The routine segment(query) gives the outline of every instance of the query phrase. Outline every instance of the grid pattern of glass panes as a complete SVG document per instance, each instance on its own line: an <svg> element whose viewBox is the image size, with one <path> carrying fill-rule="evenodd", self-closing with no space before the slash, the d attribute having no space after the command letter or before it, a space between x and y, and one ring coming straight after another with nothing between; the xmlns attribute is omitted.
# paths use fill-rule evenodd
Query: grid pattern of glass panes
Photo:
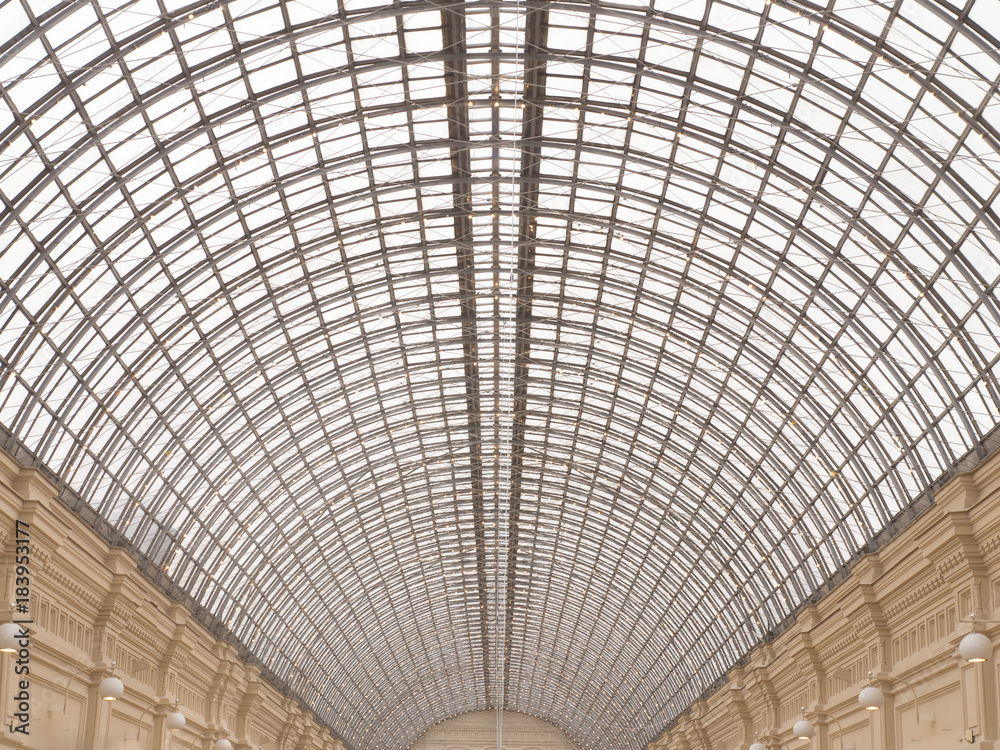
<svg viewBox="0 0 1000 750"><path fill-rule="evenodd" d="M435 721L499 705L553 721L587 750L642 748L742 656L844 571L861 549L917 512L928 487L991 434L999 421L1000 101L996 0L973 0L961 14L932 2L757 0L394 0L214 0L203 2L7 0L0 16L0 425L59 476L142 556L145 571L190 596L215 632L229 631L278 682L356 750L404 748Z"/></svg>

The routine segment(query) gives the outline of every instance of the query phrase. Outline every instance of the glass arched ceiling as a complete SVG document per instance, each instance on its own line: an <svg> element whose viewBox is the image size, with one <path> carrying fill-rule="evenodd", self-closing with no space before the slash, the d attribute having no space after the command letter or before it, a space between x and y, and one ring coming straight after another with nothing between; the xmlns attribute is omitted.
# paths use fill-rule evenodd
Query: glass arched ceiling
<svg viewBox="0 0 1000 750"><path fill-rule="evenodd" d="M356 750L400 750L439 719L500 704L553 721L586 748L639 749L886 528L911 516L923 491L997 425L999 126L997 0L954 6L924 0L552 2L239 0L190 3L6 0L0 54L1 424L146 558L147 573L184 593Z"/></svg>

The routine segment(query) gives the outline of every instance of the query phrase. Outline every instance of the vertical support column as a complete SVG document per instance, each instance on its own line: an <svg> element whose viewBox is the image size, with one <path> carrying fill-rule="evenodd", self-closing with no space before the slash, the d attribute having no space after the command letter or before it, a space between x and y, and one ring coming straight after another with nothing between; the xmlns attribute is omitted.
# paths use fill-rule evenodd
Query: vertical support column
<svg viewBox="0 0 1000 750"><path fill-rule="evenodd" d="M187 608L175 601L169 607L167 614L173 626L172 632L156 668L156 674L154 685L158 705L155 712L153 738L150 750L170 750L174 733L166 728L166 715L174 710L171 699L176 698L174 686L175 671L178 661L181 665L186 661L188 653L183 641L185 635L189 627L189 614Z"/></svg>
<svg viewBox="0 0 1000 750"><path fill-rule="evenodd" d="M94 631L91 657L95 664L95 670L88 691L85 731L85 747L99 748L114 744L110 735L112 706L98 697L98 686L103 678L111 675L114 658L115 628L112 623L129 576L135 573L136 567L134 562L122 548L111 548L103 561L104 567L111 575L106 588L104 599L94 620Z"/></svg>
<svg viewBox="0 0 1000 750"><path fill-rule="evenodd" d="M297 740L304 731L304 718L295 700L286 697L282 701L282 710L285 714L285 720L276 741L277 750L296 750L299 744Z"/></svg>
<svg viewBox="0 0 1000 750"><path fill-rule="evenodd" d="M756 730L763 737L769 736L779 725L780 701L768 668L774 658L773 647L768 642L760 646L753 652L750 664L745 670L746 684L744 692L750 700L750 704L759 718L759 725Z"/></svg>
<svg viewBox="0 0 1000 750"><path fill-rule="evenodd" d="M682 715L678 720L674 736L673 750L703 750L692 743L690 735L692 728L690 725L690 720L688 715Z"/></svg>
<svg viewBox="0 0 1000 750"><path fill-rule="evenodd" d="M321 740L316 733L316 728L306 715L302 715L302 719L303 727L296 743L292 746L292 750L308 750L318 745Z"/></svg>
<svg viewBox="0 0 1000 750"><path fill-rule="evenodd" d="M164 702L156 707L153 722L152 740L148 746L149 750L171 750L183 748L190 750L197 745L190 745L181 739L185 735L185 730L170 730L167 725L167 716L174 711L174 706ZM145 750L145 746L138 749ZM185 726L190 728L190 723Z"/></svg>
<svg viewBox="0 0 1000 750"><path fill-rule="evenodd" d="M844 614L853 625L858 636L858 641L867 647L873 677L885 696L885 704L882 710L868 713L878 714L869 717L871 732L871 750L896 750L896 735L895 704L890 683L886 679L892 668L891 657L891 633L878 596L876 583L884 571L878 554L872 553L861 558L855 565L852 572L860 596L856 606Z"/></svg>
<svg viewBox="0 0 1000 750"><path fill-rule="evenodd" d="M263 683L260 678L260 669L254 665L248 665L241 662L236 665L244 667L242 679L237 683L243 686L243 692L237 712L234 730L237 737L248 741L251 735L251 727L254 708L262 691ZM240 747L235 741L234 746Z"/></svg>
<svg viewBox="0 0 1000 750"><path fill-rule="evenodd" d="M686 733L693 750L712 750L712 743L708 732L705 726L704 719L708 710L708 703L704 700L698 700L692 704L686 729Z"/></svg>
<svg viewBox="0 0 1000 750"><path fill-rule="evenodd" d="M799 673L805 681L807 700L802 704L818 732L812 750L831 750L829 743L825 725L816 721L816 716L825 713L827 676L812 636L812 631L822 622L818 609L814 604L803 608L798 614L793 632L792 657Z"/></svg>
<svg viewBox="0 0 1000 750"><path fill-rule="evenodd" d="M731 708L732 720L740 729L740 747L746 747L753 742L753 727L752 716L744 692L744 676L742 667L735 667L730 674L731 683L728 693Z"/></svg>
<svg viewBox="0 0 1000 750"><path fill-rule="evenodd" d="M977 471L957 476L938 493L935 499L942 511L948 533L942 534L922 545L926 559L934 565L955 597L956 612L961 619L973 615L982 620L994 619L992 596L989 573L973 520L973 511L982 499L981 485L985 484L983 476ZM994 669L987 667L989 662L983 665L960 664L962 690L965 697L966 729L972 731L978 742L983 739L994 740L998 738L997 678ZM959 628L961 636L965 634L965 628Z"/></svg>

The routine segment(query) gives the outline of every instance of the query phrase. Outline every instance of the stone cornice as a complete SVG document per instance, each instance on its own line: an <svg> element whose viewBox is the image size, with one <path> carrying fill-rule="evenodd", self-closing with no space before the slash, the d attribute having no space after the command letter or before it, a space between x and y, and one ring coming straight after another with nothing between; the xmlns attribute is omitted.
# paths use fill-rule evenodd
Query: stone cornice
<svg viewBox="0 0 1000 750"><path fill-rule="evenodd" d="M908 594L898 599L892 604L884 609L885 616L890 619L905 612L924 599L940 590L946 583L944 575L939 572L925 583L909 590Z"/></svg>
<svg viewBox="0 0 1000 750"><path fill-rule="evenodd" d="M59 566L54 564L50 561L43 569L45 585L44 591L47 596L51 596L54 600L59 596L58 602L64 599L70 600L87 605L91 610L96 611L102 602L101 598L94 595L91 590L79 584L76 578L68 574ZM59 584L51 587L51 583ZM63 594L71 594L68 598Z"/></svg>

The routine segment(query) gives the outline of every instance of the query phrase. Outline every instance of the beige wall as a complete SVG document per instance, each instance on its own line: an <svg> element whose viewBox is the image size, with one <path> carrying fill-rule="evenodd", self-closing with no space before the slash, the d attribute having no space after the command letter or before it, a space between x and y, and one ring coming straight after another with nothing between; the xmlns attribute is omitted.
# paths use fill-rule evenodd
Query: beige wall
<svg viewBox="0 0 1000 750"><path fill-rule="evenodd" d="M435 725L411 746L410 750L497 750L497 713L493 710L462 715ZM578 750L575 744L562 732L544 721L520 714L504 712L501 733L503 750Z"/></svg>
<svg viewBox="0 0 1000 750"><path fill-rule="evenodd" d="M973 472L957 476L937 493L935 505L882 550L859 560L848 579L821 601L800 611L794 625L772 642L754 650L745 666L730 671L727 682L649 745L650 750L733 750L747 747L757 737L772 750L956 750L998 750L998 668L1000 661L996 656L984 664L969 664L958 658L958 642L972 629L967 617L976 609L980 620L1000 620L1000 455L996 453ZM885 709L874 713L860 709L857 693L868 684L869 669L887 697ZM793 738L791 730L802 706L818 730L812 741ZM1000 628L990 623L979 628L998 643ZM922 720L916 721L914 693Z"/></svg>
<svg viewBox="0 0 1000 750"><path fill-rule="evenodd" d="M32 750L209 750L217 737L228 736L236 748L272 750L344 750L309 714L260 679L258 669L241 661L233 647L212 637L182 605L172 602L136 571L136 562L121 550L110 548L56 498L55 490L36 470L24 469L0 451L0 543L4 552L5 601L12 601L15 594L14 540L16 519L30 524L31 610L35 625L30 626L30 735L12 734L8 729L15 709L14 658L0 653L0 704L4 725L0 738L0 747L21 747ZM111 661L118 663L114 673L126 684L124 698L110 703L96 699L96 686L110 671ZM177 698L188 725L177 733L164 731L162 718ZM146 712L139 732L139 715L152 704L159 708Z"/></svg>

